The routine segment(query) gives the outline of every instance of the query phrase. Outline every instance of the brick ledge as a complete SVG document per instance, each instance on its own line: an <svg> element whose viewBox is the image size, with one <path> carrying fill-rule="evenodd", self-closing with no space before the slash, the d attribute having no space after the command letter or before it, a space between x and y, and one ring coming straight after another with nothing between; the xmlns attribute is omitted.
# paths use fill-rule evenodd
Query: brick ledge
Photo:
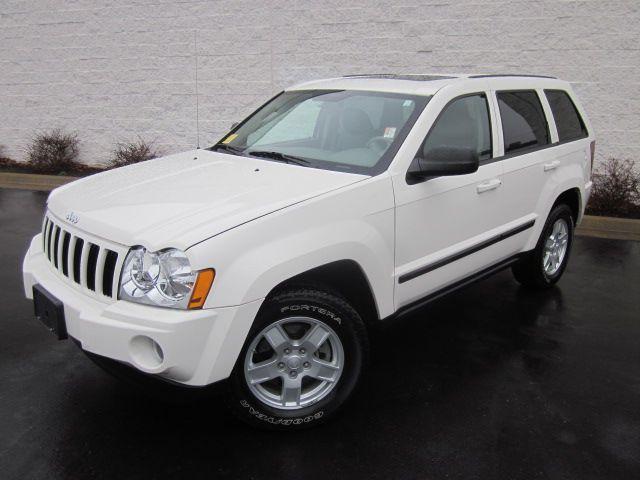
<svg viewBox="0 0 640 480"><path fill-rule="evenodd" d="M25 173L0 172L0 188L25 189L32 190L49 191L53 189L77 179L77 177L53 175L29 174Z"/></svg>
<svg viewBox="0 0 640 480"><path fill-rule="evenodd" d="M636 219L627 219L608 217L601 217L585 215L581 223L576 230L576 235L613 239L629 240L640 241L640 220ZM65 176L31 174L4 172L0 172L0 188L9 188L48 191L77 179L77 177Z"/></svg>

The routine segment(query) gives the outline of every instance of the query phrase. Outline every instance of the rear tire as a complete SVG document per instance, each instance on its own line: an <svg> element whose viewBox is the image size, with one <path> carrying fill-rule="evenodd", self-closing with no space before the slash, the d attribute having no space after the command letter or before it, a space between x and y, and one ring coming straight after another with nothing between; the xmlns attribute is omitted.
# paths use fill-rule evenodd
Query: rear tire
<svg viewBox="0 0 640 480"><path fill-rule="evenodd" d="M262 428L288 431L315 426L331 418L349 398L355 389L368 358L369 345L364 323L354 308L339 295L315 288L300 287L284 291L266 300L257 317L237 361L230 379L231 395L230 406L235 415L248 424Z"/></svg>
<svg viewBox="0 0 640 480"><path fill-rule="evenodd" d="M546 289L551 287L559 281L567 265L573 241L574 227L574 222L571 208L565 204L559 204L553 208L547 219L535 249L527 254L512 267L512 271L517 281L526 287L536 289Z"/></svg>

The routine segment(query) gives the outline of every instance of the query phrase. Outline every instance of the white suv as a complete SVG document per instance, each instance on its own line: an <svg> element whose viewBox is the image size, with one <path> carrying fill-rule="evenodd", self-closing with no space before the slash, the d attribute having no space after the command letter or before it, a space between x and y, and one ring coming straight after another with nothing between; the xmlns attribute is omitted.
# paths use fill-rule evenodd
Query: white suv
<svg viewBox="0 0 640 480"><path fill-rule="evenodd" d="M183 386L206 386L229 378L231 406L240 417L253 424L285 429L311 425L330 418L352 393L368 357L367 326L414 310L435 298L510 266L519 283L541 289L556 284L567 264L575 225L580 221L590 192L594 145L590 124L568 83L549 77L506 75L361 75L303 83L279 94L238 125L216 145L102 173L56 189L50 195L41 234L33 238L23 266L26 296L35 300L36 315L60 338L71 337L95 360L109 370L114 365Z"/></svg>

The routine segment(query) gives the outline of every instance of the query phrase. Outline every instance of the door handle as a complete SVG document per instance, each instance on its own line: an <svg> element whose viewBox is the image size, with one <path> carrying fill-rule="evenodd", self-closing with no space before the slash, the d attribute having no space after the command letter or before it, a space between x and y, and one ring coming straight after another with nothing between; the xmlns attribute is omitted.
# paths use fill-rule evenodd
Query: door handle
<svg viewBox="0 0 640 480"><path fill-rule="evenodd" d="M478 194L488 191L493 190L497 188L502 184L501 180L497 179L493 179L486 182L477 185L476 189Z"/></svg>
<svg viewBox="0 0 640 480"><path fill-rule="evenodd" d="M556 160L549 163L544 164L544 170L545 172L550 171L555 169L560 165L560 161Z"/></svg>

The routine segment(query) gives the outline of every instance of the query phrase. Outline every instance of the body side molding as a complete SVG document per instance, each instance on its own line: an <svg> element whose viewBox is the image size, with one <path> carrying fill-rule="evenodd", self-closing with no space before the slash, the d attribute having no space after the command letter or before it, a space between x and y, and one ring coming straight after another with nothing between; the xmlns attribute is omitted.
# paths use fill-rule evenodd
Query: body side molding
<svg viewBox="0 0 640 480"><path fill-rule="evenodd" d="M468 248L450 256L444 258L435 262L404 274L397 279L400 284L413 279L458 260L464 257L472 254L533 227L536 220L531 220L519 226L497 235Z"/></svg>
<svg viewBox="0 0 640 480"><path fill-rule="evenodd" d="M527 252L523 252L515 255L465 278L447 286L409 304L402 307L393 314L382 320L394 319L404 316L448 294L470 285L476 282L484 279L509 267L518 261Z"/></svg>

